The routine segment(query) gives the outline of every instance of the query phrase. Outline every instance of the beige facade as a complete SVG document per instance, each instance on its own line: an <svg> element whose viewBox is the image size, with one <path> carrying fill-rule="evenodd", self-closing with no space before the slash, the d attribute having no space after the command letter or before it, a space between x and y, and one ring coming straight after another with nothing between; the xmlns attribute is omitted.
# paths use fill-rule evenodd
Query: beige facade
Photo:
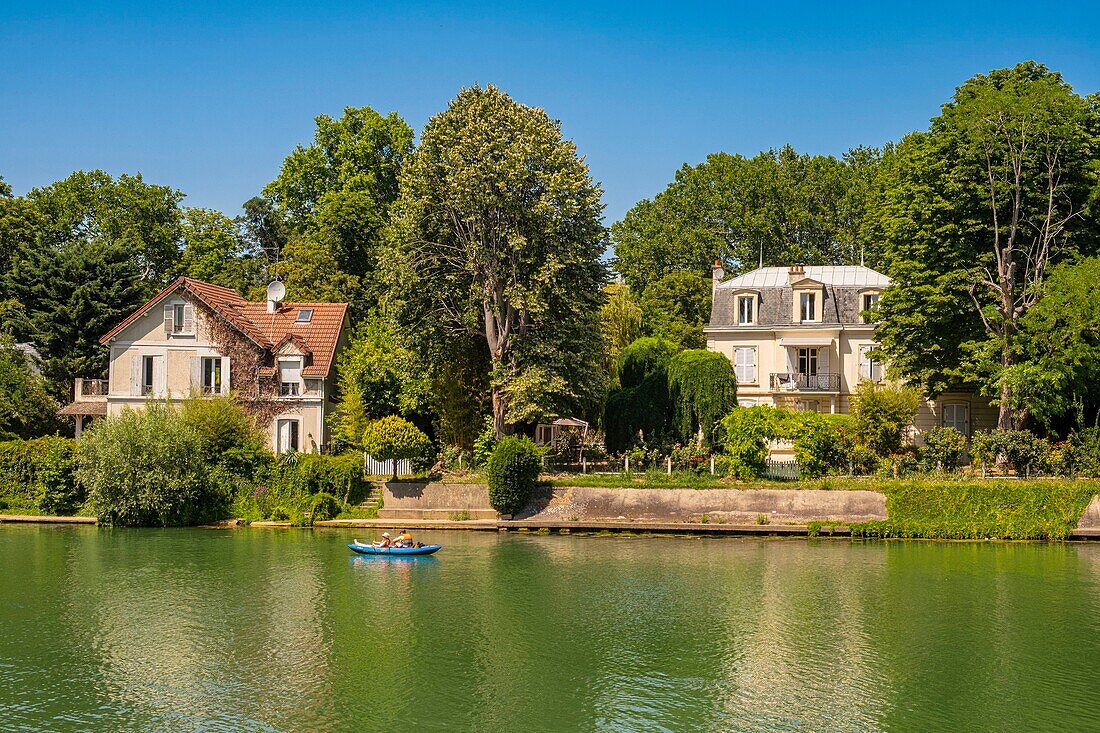
<svg viewBox="0 0 1100 733"><path fill-rule="evenodd" d="M711 324L705 329L708 349L725 355L736 366L739 406L768 405L827 413L849 413L851 394L862 380L880 381L885 378L884 365L871 357L876 347L874 324L863 321L862 313L874 304L890 279L866 267L795 267L787 268L763 268L726 281L720 267L715 268ZM950 425L965 433L996 427L996 412L985 399L970 393L949 393L922 403L914 422L914 438L919 440L919 432L938 425Z"/></svg>
<svg viewBox="0 0 1100 733"><path fill-rule="evenodd" d="M118 415L129 409L142 409L152 400L174 403L196 396L219 396L236 392L265 394L264 403L273 402L279 410L264 426L273 452L320 452L328 442L327 416L335 402L334 356L346 341L346 304L317 304L251 303L230 290L181 277L101 340L110 350L108 380L79 380L75 402L62 412L76 416L78 436L86 417ZM250 358L253 370L249 376L234 373L234 358L220 350L214 333L235 332ZM261 378L270 387L264 392L258 390ZM254 384L241 384L244 379L255 380ZM260 363L260 375L255 372L255 363Z"/></svg>

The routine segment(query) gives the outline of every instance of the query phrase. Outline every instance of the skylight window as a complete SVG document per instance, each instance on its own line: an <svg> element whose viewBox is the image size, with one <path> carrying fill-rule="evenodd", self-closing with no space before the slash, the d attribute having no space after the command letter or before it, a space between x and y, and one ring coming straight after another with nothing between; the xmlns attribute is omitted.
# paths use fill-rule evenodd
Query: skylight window
<svg viewBox="0 0 1100 733"><path fill-rule="evenodd" d="M297 324L306 324L310 323L314 312L312 308L302 308L298 310L295 322Z"/></svg>

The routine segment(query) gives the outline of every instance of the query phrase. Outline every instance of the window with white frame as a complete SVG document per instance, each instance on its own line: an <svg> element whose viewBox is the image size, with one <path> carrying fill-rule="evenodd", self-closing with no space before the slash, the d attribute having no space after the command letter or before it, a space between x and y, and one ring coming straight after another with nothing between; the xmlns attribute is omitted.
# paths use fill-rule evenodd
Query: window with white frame
<svg viewBox="0 0 1100 733"><path fill-rule="evenodd" d="M950 427L954 428L964 435L969 435L969 405L966 403L944 403L942 414L943 427Z"/></svg>
<svg viewBox="0 0 1100 733"><path fill-rule="evenodd" d="M146 355L141 358L141 372L140 395L147 396L154 394L155 384L155 356Z"/></svg>
<svg viewBox="0 0 1100 733"><path fill-rule="evenodd" d="M800 293L800 321L817 321L816 293L810 292Z"/></svg>
<svg viewBox="0 0 1100 733"><path fill-rule="evenodd" d="M798 371L800 375L815 376L818 374L818 348L798 348L797 353Z"/></svg>
<svg viewBox="0 0 1100 733"><path fill-rule="evenodd" d="M737 297L738 305L738 321L739 325L751 325L755 323L755 296L749 295L745 295Z"/></svg>
<svg viewBox="0 0 1100 733"><path fill-rule="evenodd" d="M753 384L757 382L757 349L754 347L741 347L735 349L735 356L734 361L735 373L738 384Z"/></svg>
<svg viewBox="0 0 1100 733"><path fill-rule="evenodd" d="M877 307L879 301L880 295L879 293L865 293L862 297L862 310L865 311L871 310Z"/></svg>
<svg viewBox="0 0 1100 733"><path fill-rule="evenodd" d="M873 358L872 353L878 347L874 345L865 345L859 347L860 369L860 376L861 380L869 380L874 382L878 382L882 381L883 375L883 366L880 360Z"/></svg>
<svg viewBox="0 0 1100 733"><path fill-rule="evenodd" d="M222 359L219 357L204 357L202 360L202 392L209 395L222 393Z"/></svg>
<svg viewBox="0 0 1100 733"><path fill-rule="evenodd" d="M280 396L297 396L301 394L301 373L302 363L300 359L279 359L280 381Z"/></svg>
<svg viewBox="0 0 1100 733"><path fill-rule="evenodd" d="M813 412L815 413L820 412L820 402L817 400L802 400L797 403L797 411L806 412Z"/></svg>

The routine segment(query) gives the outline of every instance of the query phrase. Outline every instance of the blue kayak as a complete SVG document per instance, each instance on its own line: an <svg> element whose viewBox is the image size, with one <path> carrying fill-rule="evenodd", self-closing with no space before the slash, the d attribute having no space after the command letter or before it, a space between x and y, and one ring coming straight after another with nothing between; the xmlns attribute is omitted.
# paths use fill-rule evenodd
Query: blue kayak
<svg viewBox="0 0 1100 733"><path fill-rule="evenodd" d="M410 556L430 555L441 549L441 545L429 545L418 547L399 548L397 547L378 547L357 543L351 543L347 545L353 552L364 555Z"/></svg>

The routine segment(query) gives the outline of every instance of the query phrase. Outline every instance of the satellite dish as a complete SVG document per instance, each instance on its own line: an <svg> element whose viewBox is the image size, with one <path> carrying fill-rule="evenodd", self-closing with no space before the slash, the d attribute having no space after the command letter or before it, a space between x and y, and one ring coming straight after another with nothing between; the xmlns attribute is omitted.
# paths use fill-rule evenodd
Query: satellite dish
<svg viewBox="0 0 1100 733"><path fill-rule="evenodd" d="M277 303L283 302L282 301L285 296L286 292L284 284L279 281L272 281L267 287L267 300Z"/></svg>

